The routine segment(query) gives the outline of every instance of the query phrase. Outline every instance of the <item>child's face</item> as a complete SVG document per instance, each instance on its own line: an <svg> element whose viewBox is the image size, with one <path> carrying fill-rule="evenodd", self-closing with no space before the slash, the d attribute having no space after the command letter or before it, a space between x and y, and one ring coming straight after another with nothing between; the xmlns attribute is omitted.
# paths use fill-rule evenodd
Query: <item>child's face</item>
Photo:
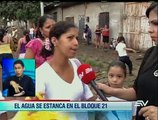
<svg viewBox="0 0 158 120"><path fill-rule="evenodd" d="M23 66L20 64L16 64L15 63L14 68L15 71L17 77L18 75L18 77L22 75L24 70Z"/></svg>
<svg viewBox="0 0 158 120"><path fill-rule="evenodd" d="M124 70L120 67L116 66L113 66L112 68L111 66L108 72L108 81L110 86L116 88L122 88L123 86L123 84L125 79L125 75Z"/></svg>

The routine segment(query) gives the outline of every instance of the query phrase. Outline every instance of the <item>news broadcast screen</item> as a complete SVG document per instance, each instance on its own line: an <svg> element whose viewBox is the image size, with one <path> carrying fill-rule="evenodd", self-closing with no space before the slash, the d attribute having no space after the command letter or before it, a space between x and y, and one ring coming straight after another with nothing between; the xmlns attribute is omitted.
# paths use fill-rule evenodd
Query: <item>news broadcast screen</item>
<svg viewBox="0 0 158 120"><path fill-rule="evenodd" d="M68 120L87 119L91 120L94 119L111 119L115 120L119 119L124 120L131 120L133 115L133 109L137 108L134 105L134 103L130 102L110 102L106 97L98 96L98 98L94 101L85 101L87 100L79 101L72 101L68 99L66 100L59 99L53 98L55 99L49 100L45 99L43 94L39 93L35 93L35 88L37 88L36 84L35 75L35 60L33 59L3 59L2 62L2 87L0 105L1 106L0 110L2 115L7 112L10 113L10 111L14 111L16 112L12 119L15 120L19 120L23 119L27 120L36 119L46 119L51 120L49 119ZM86 64L82 64L77 69L79 77L89 83L88 79L89 80L95 78L95 74L90 65ZM60 96L60 92L59 90L59 94ZM98 93L99 95L102 94ZM103 96L105 96L104 93ZM81 72L82 74L79 73ZM81 78L84 77L86 78ZM107 102L102 102L105 101Z"/></svg>
<svg viewBox="0 0 158 120"><path fill-rule="evenodd" d="M157 87L158 89L158 60L157 56L158 34L158 23L158 2L110 2L106 1L92 2L68 2L54 1L50 2L12 1L1 1L0 4L0 77L0 120L157 120L158 97Z"/></svg>

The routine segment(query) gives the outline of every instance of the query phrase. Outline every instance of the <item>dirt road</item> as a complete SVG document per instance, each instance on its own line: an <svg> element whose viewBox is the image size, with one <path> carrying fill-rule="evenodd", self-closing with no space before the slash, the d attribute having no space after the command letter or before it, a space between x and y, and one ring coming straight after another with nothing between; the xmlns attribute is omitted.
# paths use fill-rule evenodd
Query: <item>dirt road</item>
<svg viewBox="0 0 158 120"><path fill-rule="evenodd" d="M107 67L111 61L118 59L118 57L116 51L111 49L106 51L102 48L95 48L95 46L93 45L88 45L84 43L80 43L79 49L77 54L77 58L83 63L87 63L91 65L98 72L97 81L100 82L106 82L107 80L106 73L107 75ZM127 87L132 86L138 72L139 67L143 57L144 53L143 53L137 52L139 53L128 53L133 64L133 76L129 76L127 73L126 83L125 81L125 87ZM128 73L128 68L127 71Z"/></svg>

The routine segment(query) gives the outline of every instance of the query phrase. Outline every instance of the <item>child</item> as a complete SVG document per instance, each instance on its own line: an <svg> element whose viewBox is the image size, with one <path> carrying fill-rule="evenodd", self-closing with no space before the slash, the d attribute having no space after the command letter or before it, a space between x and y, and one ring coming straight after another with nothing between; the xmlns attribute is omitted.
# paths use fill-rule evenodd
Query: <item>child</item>
<svg viewBox="0 0 158 120"><path fill-rule="evenodd" d="M126 67L124 63L120 61L113 61L109 66L107 70L108 81L108 85L111 87L116 88L118 88L127 89L123 87L124 82L126 78ZM109 118L113 118L113 120L116 120L114 119L119 120L119 119L122 120L130 120L131 118L130 112L126 111L122 111L118 112L116 110L117 115L114 115L113 112L109 111L111 112L108 112L104 113L105 117L109 120L111 119ZM122 99L115 97L111 96L106 98L110 101L126 101ZM132 113L134 113L133 116L135 115L135 111ZM103 114L102 112L101 114Z"/></svg>
<svg viewBox="0 0 158 120"><path fill-rule="evenodd" d="M113 61L108 67L107 71L108 83L109 86L115 88L121 88L125 89L123 86L124 82L126 78L126 67L124 63L120 61ZM108 96L108 100L111 101L111 100L114 101L112 100L117 101L115 100L119 101L117 100L121 101L120 100L119 98L109 97Z"/></svg>
<svg viewBox="0 0 158 120"><path fill-rule="evenodd" d="M129 74L132 75L132 71L133 67L132 62L129 57L127 53L127 51L137 52L133 49L129 48L127 48L125 43L123 42L125 41L124 38L125 37L120 37L122 38L118 39L118 43L116 47L116 51L117 51L119 56L119 60L123 62L128 65L129 70Z"/></svg>

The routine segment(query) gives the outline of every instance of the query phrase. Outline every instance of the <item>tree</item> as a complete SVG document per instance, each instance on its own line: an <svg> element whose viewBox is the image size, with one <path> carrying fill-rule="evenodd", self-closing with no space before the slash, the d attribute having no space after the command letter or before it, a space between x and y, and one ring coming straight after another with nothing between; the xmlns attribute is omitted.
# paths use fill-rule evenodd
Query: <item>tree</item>
<svg viewBox="0 0 158 120"><path fill-rule="evenodd" d="M21 2L16 1L12 2L14 1L3 1L1 2L0 3L0 16L5 19L3 20L5 21L10 20L8 21L15 20L24 21L26 24L26 28L27 30L27 25L28 25L27 21L32 22L30 23L35 23L40 16L40 2L36 2L26 1L28 2L20 1Z"/></svg>

